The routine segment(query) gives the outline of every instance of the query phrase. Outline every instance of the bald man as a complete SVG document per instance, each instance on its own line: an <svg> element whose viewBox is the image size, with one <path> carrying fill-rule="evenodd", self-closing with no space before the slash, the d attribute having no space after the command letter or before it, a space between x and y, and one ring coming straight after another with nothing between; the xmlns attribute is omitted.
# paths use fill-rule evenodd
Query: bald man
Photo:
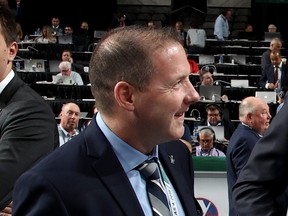
<svg viewBox="0 0 288 216"><path fill-rule="evenodd" d="M255 144L261 138L268 127L270 123L271 117L268 104L262 99L255 97L248 97L243 100L239 106L239 118L240 122L238 126L232 135L230 139L226 154L227 160L226 159L227 167L228 195L229 199L229 216L237 216L236 210L233 203L232 198L232 188L236 182L239 174L243 167L246 163Z"/></svg>
<svg viewBox="0 0 288 216"><path fill-rule="evenodd" d="M59 115L60 119L60 123L58 126L59 136L59 140L60 146L67 142L68 141L73 137L79 134L79 133L78 129L77 129L80 117L80 109L78 105L74 103L68 103L63 105L61 111Z"/></svg>

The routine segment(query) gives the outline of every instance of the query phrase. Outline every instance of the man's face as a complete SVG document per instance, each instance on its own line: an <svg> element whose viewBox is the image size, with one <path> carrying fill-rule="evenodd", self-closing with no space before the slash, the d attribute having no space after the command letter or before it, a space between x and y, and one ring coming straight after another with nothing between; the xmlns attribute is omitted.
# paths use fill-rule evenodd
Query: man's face
<svg viewBox="0 0 288 216"><path fill-rule="evenodd" d="M255 112L251 114L251 120L250 118L251 126L251 127L255 130L260 134L264 134L264 133L267 129L268 128L270 123L271 117L269 110L269 106L264 102L262 102L258 107L256 111Z"/></svg>
<svg viewBox="0 0 288 216"><path fill-rule="evenodd" d="M176 43L167 46L160 51L154 53L152 57L154 61L156 73L152 77L150 84L142 91L137 92L135 96L135 113L139 113L137 125L141 125L142 129L141 130L144 136L146 135L152 138L153 136L153 142L158 143L162 143L171 140L179 139L183 135L184 131L183 122L184 124L184 115L186 111L188 111L190 105L198 101L199 99L199 95L189 80L190 68L185 52L181 44Z"/></svg>
<svg viewBox="0 0 288 216"><path fill-rule="evenodd" d="M54 26L58 26L60 22L61 21L57 18L52 18L52 25Z"/></svg>
<svg viewBox="0 0 288 216"><path fill-rule="evenodd" d="M202 150L206 151L210 150L213 146L213 135L209 134L205 134L199 133L199 143L200 145Z"/></svg>
<svg viewBox="0 0 288 216"><path fill-rule="evenodd" d="M69 61L70 62L71 55L70 52L63 52L62 55L62 61Z"/></svg>
<svg viewBox="0 0 288 216"><path fill-rule="evenodd" d="M272 64L278 66L279 66L279 65L281 62L282 61L282 57L280 55L276 54L270 54L270 59Z"/></svg>
<svg viewBox="0 0 288 216"><path fill-rule="evenodd" d="M216 126L221 119L220 113L219 110L215 109L216 110L208 110L207 113L207 118L209 122L211 125L212 126Z"/></svg>
<svg viewBox="0 0 288 216"><path fill-rule="evenodd" d="M77 127L79 122L80 116L80 110L78 106L74 104L71 103L71 104L64 105L60 114L61 123L60 121L60 123L63 128L68 132L74 131Z"/></svg>
<svg viewBox="0 0 288 216"><path fill-rule="evenodd" d="M63 76L70 76L71 72L71 69L64 67L60 70Z"/></svg>
<svg viewBox="0 0 288 216"><path fill-rule="evenodd" d="M213 81L214 82L212 74L209 72L208 72L204 74L202 78L201 85L213 85Z"/></svg>

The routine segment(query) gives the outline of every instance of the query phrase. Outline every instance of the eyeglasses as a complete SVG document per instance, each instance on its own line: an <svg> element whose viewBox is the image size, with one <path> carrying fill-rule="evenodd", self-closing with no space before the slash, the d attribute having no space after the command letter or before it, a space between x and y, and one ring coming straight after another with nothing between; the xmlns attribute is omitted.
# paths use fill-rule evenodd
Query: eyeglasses
<svg viewBox="0 0 288 216"><path fill-rule="evenodd" d="M199 143L211 143L212 141L212 139L207 139L205 140L204 138L203 140L199 140Z"/></svg>
<svg viewBox="0 0 288 216"><path fill-rule="evenodd" d="M215 114L208 114L208 117L218 117L219 115L219 113Z"/></svg>

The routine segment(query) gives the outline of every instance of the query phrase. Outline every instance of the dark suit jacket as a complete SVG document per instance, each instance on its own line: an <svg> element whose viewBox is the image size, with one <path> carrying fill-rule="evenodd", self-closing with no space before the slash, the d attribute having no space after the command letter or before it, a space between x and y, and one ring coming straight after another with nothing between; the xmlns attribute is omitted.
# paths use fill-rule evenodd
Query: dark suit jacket
<svg viewBox="0 0 288 216"><path fill-rule="evenodd" d="M15 187L13 199L13 216L23 215L60 216L68 215L73 216L85 215L110 216L144 216L142 209L128 178L121 165L110 144L93 118L91 124L82 132L64 145L59 148L23 175L19 179ZM186 146L179 141L159 145L159 158L180 199L187 216L196 216L196 203L194 199L194 179L193 166L190 154ZM169 156L174 156L175 164L171 163Z"/></svg>
<svg viewBox="0 0 288 216"><path fill-rule="evenodd" d="M24 83L16 74L0 95L0 134L1 132L0 144L0 209L4 208L11 200L12 192L14 184L18 177L35 163L54 149L54 145L59 147L59 139L55 117L51 109L42 97Z"/></svg>
<svg viewBox="0 0 288 216"><path fill-rule="evenodd" d="M286 128L288 120L288 115L287 111L288 107L288 103L284 103L283 108L276 114L271 123L264 136L256 143L246 164L243 168L233 189L233 197L235 200L236 206L239 216L245 215L246 216L258 216L287 215L285 210L283 214L283 208L279 208L279 203L276 199L281 198L288 184L288 173L287 169L288 165L288 134ZM283 205L287 208L287 203Z"/></svg>
<svg viewBox="0 0 288 216"><path fill-rule="evenodd" d="M265 89L266 82L268 81L268 83L274 83L274 68L273 64L267 64L263 71L259 81L259 86ZM281 81L280 79L281 86L281 90L285 91L286 92L288 88L288 65L282 63L281 70Z"/></svg>
<svg viewBox="0 0 288 216"><path fill-rule="evenodd" d="M226 153L227 177L228 187L229 209L229 216L237 216L237 214L233 203L232 196L232 188L236 182L239 174L243 167L247 162L253 148L256 143L260 138L259 134L254 130L239 123L238 126L229 140L229 144Z"/></svg>

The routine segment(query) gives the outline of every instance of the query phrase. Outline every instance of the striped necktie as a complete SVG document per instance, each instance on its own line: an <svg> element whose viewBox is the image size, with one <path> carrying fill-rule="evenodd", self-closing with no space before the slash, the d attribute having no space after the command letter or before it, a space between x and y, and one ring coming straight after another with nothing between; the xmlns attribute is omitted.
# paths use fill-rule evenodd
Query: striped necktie
<svg viewBox="0 0 288 216"><path fill-rule="evenodd" d="M146 178L146 187L151 206L152 206L153 215L156 216L169 216L171 215L167 198L165 191L160 181L159 168L157 162L154 160L148 160L150 161L146 161L137 167L137 168L142 175Z"/></svg>

